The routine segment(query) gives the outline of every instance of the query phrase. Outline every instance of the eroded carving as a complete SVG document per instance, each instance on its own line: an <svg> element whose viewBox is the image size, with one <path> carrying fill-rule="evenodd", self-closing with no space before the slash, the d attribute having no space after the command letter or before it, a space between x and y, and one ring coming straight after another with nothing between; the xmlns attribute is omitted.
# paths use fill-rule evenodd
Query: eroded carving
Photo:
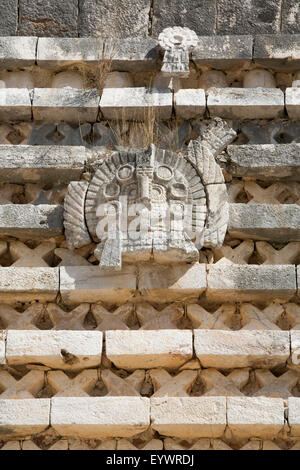
<svg viewBox="0 0 300 470"><path fill-rule="evenodd" d="M192 50L198 43L198 38L195 32L185 27L171 27L163 30L159 35L158 40L161 47L165 52L161 72L166 76L187 77L189 74L189 55Z"/></svg>
<svg viewBox="0 0 300 470"><path fill-rule="evenodd" d="M74 249L94 241L97 245L94 254L99 261L102 268L121 269L122 261L129 262L147 261L153 257L163 263L182 262L196 262L199 258L198 250L204 247L221 247L227 230L228 214L227 192L222 173L214 157L235 137L235 133L223 120L217 119L204 128L199 139L190 143L186 151L180 154L157 148L152 144L148 149L133 149L114 152L99 166L90 183L80 182L70 184L65 202L65 219L66 237L69 248Z"/></svg>

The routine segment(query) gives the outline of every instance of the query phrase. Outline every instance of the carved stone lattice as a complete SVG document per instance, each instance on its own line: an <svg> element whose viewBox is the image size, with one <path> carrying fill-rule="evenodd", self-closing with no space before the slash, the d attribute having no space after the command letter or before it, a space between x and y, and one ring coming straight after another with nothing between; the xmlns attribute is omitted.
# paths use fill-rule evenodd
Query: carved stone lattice
<svg viewBox="0 0 300 470"><path fill-rule="evenodd" d="M218 247L222 245L227 228L228 218L228 208L226 188L221 170L214 158L229 143L234 139L235 133L225 122L217 118L204 129L199 139L190 143L183 155L156 148L153 144L147 149L133 149L116 152L107 157L95 173L90 183L80 182L70 183L65 201L65 212L64 221L68 246L73 249L86 245L92 241L98 243L94 253L102 268L121 269L122 261L129 262L147 261L154 255L165 263L178 262L196 262L199 258L198 250L204 247Z"/></svg>
<svg viewBox="0 0 300 470"><path fill-rule="evenodd" d="M195 32L185 27L171 27L163 30L158 39L160 45L165 52L161 71L163 75L173 77L187 77L189 74L189 52L198 44L198 38Z"/></svg>

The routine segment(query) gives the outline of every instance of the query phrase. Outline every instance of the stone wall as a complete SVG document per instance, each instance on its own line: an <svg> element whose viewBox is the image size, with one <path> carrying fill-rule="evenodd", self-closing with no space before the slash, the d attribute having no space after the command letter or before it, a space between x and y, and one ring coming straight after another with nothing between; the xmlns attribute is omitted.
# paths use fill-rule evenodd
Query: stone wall
<svg viewBox="0 0 300 470"><path fill-rule="evenodd" d="M87 37L111 32L120 37L146 37L151 36L156 37L166 27L175 25L188 27L192 29L199 35L254 34L300 33L300 6L298 2L291 0L248 0L244 2L237 0L120 0L67 0L63 2L59 0L1 0L0 36L15 35L49 37Z"/></svg>

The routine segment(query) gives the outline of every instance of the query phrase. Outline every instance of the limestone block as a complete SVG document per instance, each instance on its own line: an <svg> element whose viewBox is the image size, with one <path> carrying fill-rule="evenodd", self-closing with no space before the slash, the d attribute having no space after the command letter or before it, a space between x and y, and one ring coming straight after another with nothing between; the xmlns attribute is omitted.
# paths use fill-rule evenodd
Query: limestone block
<svg viewBox="0 0 300 470"><path fill-rule="evenodd" d="M299 225L300 209L299 205L293 204L229 204L229 217L228 232L232 237L241 239L268 240L266 241L287 243L289 241L300 241L300 230Z"/></svg>
<svg viewBox="0 0 300 470"><path fill-rule="evenodd" d="M202 74L199 80L199 87L204 89L205 91L212 87L219 88L227 88L228 84L226 76L223 71L212 70L208 71L207 71Z"/></svg>
<svg viewBox="0 0 300 470"><path fill-rule="evenodd" d="M293 364L298 365L300 364L300 330L295 330L297 331L291 331L291 360ZM300 271L299 267L297 267L297 271L298 277L299 278Z"/></svg>
<svg viewBox="0 0 300 470"><path fill-rule="evenodd" d="M83 146L49 146L27 145L0 145L0 158L1 162L0 177L1 182L22 184L25 183L53 183L57 184L62 183L68 183L71 181L79 180L83 171L85 162L88 154Z"/></svg>
<svg viewBox="0 0 300 470"><path fill-rule="evenodd" d="M130 437L140 433L146 430L150 423L150 402L148 398L140 397L94 397L72 398L57 397L51 399L51 425L58 433L66 436L70 436L88 438L119 437Z"/></svg>
<svg viewBox="0 0 300 470"><path fill-rule="evenodd" d="M205 94L204 90L200 89L181 89L175 93L174 97L175 103L175 112L178 117L187 120L201 116L204 114L206 107L206 101Z"/></svg>
<svg viewBox="0 0 300 470"><path fill-rule="evenodd" d="M97 118L99 109L99 91L94 89L85 90L81 90L69 88L59 88L55 89L51 88L34 88L33 107L32 106L34 120L48 120L56 122L61 121L73 122L79 125L82 121L95 122Z"/></svg>
<svg viewBox="0 0 300 470"><path fill-rule="evenodd" d="M80 373L75 377L71 380L63 371L51 371L47 373L47 382L51 388L55 392L53 396L58 397L76 397L83 396L88 397L90 392L94 388L96 383L98 380L98 374L96 368L91 370L85 370ZM36 370L31 372L37 372Z"/></svg>
<svg viewBox="0 0 300 470"><path fill-rule="evenodd" d="M0 365L5 363L5 358L6 340L6 331L4 330L0 330Z"/></svg>
<svg viewBox="0 0 300 470"><path fill-rule="evenodd" d="M104 28L108 32L115 37L127 37L131 36L146 37L148 34L148 26L150 6L150 0L124 0L116 4L113 0L79 0L79 36L95 36Z"/></svg>
<svg viewBox="0 0 300 470"><path fill-rule="evenodd" d="M278 265L291 264L296 264L299 257L300 247L300 242L293 242L289 243L282 248L277 250L273 246L266 242L256 242L256 250L259 256L263 260L262 264L273 265L280 264Z"/></svg>
<svg viewBox="0 0 300 470"><path fill-rule="evenodd" d="M74 65L82 61L88 65L100 66L104 59L110 62L112 70L123 71L153 71L159 69L159 52L156 40L149 38L134 38L130 37L122 39L114 39L103 44L101 38L92 37L68 38L46 38L39 38L37 53L37 64L44 68L52 68L60 66Z"/></svg>
<svg viewBox="0 0 300 470"><path fill-rule="evenodd" d="M134 85L133 80L130 74L125 72L110 72L105 79L104 88L126 88L133 87Z"/></svg>
<svg viewBox="0 0 300 470"><path fill-rule="evenodd" d="M263 188L258 184L253 181L245 181L244 186L245 191L249 199L248 204L260 203L269 204L276 204L285 203L285 202L298 204L298 201L300 201L300 186L296 183L290 182L287 184L283 182L277 181L266 188Z"/></svg>
<svg viewBox="0 0 300 470"><path fill-rule="evenodd" d="M188 439L206 437L219 437L223 434L226 424L226 397L164 397L160 398L151 398L151 427L163 435Z"/></svg>
<svg viewBox="0 0 300 470"><path fill-rule="evenodd" d="M9 330L7 336L6 358L8 363L16 365L18 364L39 363L52 368L57 368L66 370L92 367L100 365L102 350L102 333L97 331L72 331L62 330L58 331L34 330Z"/></svg>
<svg viewBox="0 0 300 470"><path fill-rule="evenodd" d="M232 36L220 36L200 36L198 39L198 46L193 50L192 55L193 60L197 66L209 65L218 68L228 68L237 65L241 66L252 61L252 56L253 38L250 36L240 36L236 35Z"/></svg>
<svg viewBox="0 0 300 470"><path fill-rule="evenodd" d="M43 204L39 205L25 204L5 204L0 206L0 232L1 236L10 236L17 237L21 239L38 238L48 238L60 235L63 231L63 207L59 205L55 205Z"/></svg>
<svg viewBox="0 0 300 470"><path fill-rule="evenodd" d="M0 399L13 399L34 398L41 391L44 386L45 379L44 376L44 372L40 370L32 370L23 376L21 379L17 380L8 372L5 370L0 370L0 383L2 391L0 394Z"/></svg>
<svg viewBox="0 0 300 470"><path fill-rule="evenodd" d="M300 163L299 158L300 144L292 143L291 144L279 145L268 144L264 145L231 145L227 147L227 152L229 156L228 163L228 171L234 176L240 177L247 176L261 179L272 178L286 178L290 180L300 181ZM257 152L259 152L259 160L257 157Z"/></svg>
<svg viewBox="0 0 300 470"><path fill-rule="evenodd" d="M235 436L241 438L252 437L271 438L277 435L284 425L284 401L280 398L250 397L227 397L227 422L229 428Z"/></svg>
<svg viewBox="0 0 300 470"><path fill-rule="evenodd" d="M62 3L60 0L51 0L51 2L40 2L40 0L19 0L19 18L18 31L19 35L30 36L34 35L41 36L55 36L78 37L78 0L67 0Z"/></svg>
<svg viewBox="0 0 300 470"><path fill-rule="evenodd" d="M288 423L290 427L291 431L291 436L300 436L300 401L299 397L289 397L288 400Z"/></svg>
<svg viewBox="0 0 300 470"><path fill-rule="evenodd" d="M138 285L138 289L141 293L143 300L153 301L160 303L170 302L178 300L184 301L186 299L195 299L199 297L206 288L206 268L204 264L196 263L192 265L175 265L171 266L163 265L145 265L139 267Z"/></svg>
<svg viewBox="0 0 300 470"><path fill-rule="evenodd" d="M0 399L0 429L1 437L20 437L37 433L42 431L50 425L50 399L21 399L17 400L13 399Z"/></svg>
<svg viewBox="0 0 300 470"><path fill-rule="evenodd" d="M0 75L0 88L10 88L33 89L34 87L34 83L32 74L30 72L20 71L18 72L2 72Z"/></svg>
<svg viewBox="0 0 300 470"><path fill-rule="evenodd" d="M300 117L300 89L295 87L291 87L293 88L287 88L285 92L286 107L288 115L290 119L299 119Z"/></svg>
<svg viewBox="0 0 300 470"><path fill-rule="evenodd" d="M188 27L194 31L199 35L211 35L214 31L217 13L215 0L208 2L205 0L189 0L187 4L184 0L173 0L170 4L170 0L161 0L153 5L152 34L156 38L164 28L176 26Z"/></svg>
<svg viewBox="0 0 300 470"><path fill-rule="evenodd" d="M296 279L294 266L286 265L275 266L271 265L233 265L217 264L209 267L209 272L207 278L208 289L207 290L207 297L213 301L220 300L221 302L239 300L237 301L247 300L252 301L262 299L288 299L294 295L296 291Z"/></svg>
<svg viewBox="0 0 300 470"><path fill-rule="evenodd" d="M117 367L131 370L137 368L152 368L157 367L176 368L180 366L191 358L193 354L192 347L192 332L188 330L123 330L117 331L108 330L105 335L106 341L106 355Z"/></svg>
<svg viewBox="0 0 300 470"><path fill-rule="evenodd" d="M293 391L297 385L299 378L297 371L293 370L289 370L278 377L277 377L268 370L264 369L259 369L254 371L255 378L260 387L258 391L253 396L263 396L283 398L287 398L293 396Z"/></svg>
<svg viewBox="0 0 300 470"><path fill-rule="evenodd" d="M9 69L17 67L26 67L31 66L35 64L36 53L37 37L17 37L15 34L11 36L10 33L6 38L2 26L1 28L1 35L5 37L0 37L0 69ZM6 9L12 11L11 6L11 0L4 0L4 2L9 4ZM3 15L0 20L3 21ZM3 11L3 4L2 7L2 13Z"/></svg>
<svg viewBox="0 0 300 470"><path fill-rule="evenodd" d="M10 120L27 121L31 120L31 102L29 90L25 88L0 88L0 119L4 121Z"/></svg>
<svg viewBox="0 0 300 470"><path fill-rule="evenodd" d="M173 397L188 397L192 387L198 376L198 370L184 370L175 376L171 376L166 370L158 368L150 370L150 375L154 388L154 393L151 397L164 397L168 396Z"/></svg>
<svg viewBox="0 0 300 470"><path fill-rule="evenodd" d="M122 270L117 272L104 270L96 266L85 267L85 266L74 267L60 267L60 292L64 303L70 305L85 302L97 302L101 301L119 305L124 303L133 296L136 286L136 279L135 268L132 266L125 266Z"/></svg>
<svg viewBox="0 0 300 470"><path fill-rule="evenodd" d="M262 3L252 0L246 1L242 8L239 0L218 0L218 8L217 23L216 27L219 35L228 34L267 34L274 34L280 32L281 10L281 5L273 0L266 0Z"/></svg>
<svg viewBox="0 0 300 470"><path fill-rule="evenodd" d="M255 88L250 89L238 88L215 88L208 91L207 105L210 116L218 116L223 118L236 119L271 119L276 118L282 115L284 110L284 93L279 89Z"/></svg>
<svg viewBox="0 0 300 470"><path fill-rule="evenodd" d="M13 304L19 301L24 302L36 300L43 302L55 300L59 289L59 275L58 268L54 268L40 267L36 268L14 267L0 267L0 298L1 302Z"/></svg>
<svg viewBox="0 0 300 470"><path fill-rule="evenodd" d="M81 89L84 88L83 78L82 77L79 73L73 72L60 72L54 76L51 83L51 87L54 88L62 88L69 87L77 89Z"/></svg>
<svg viewBox="0 0 300 470"><path fill-rule="evenodd" d="M263 35L255 36L254 45L254 50L253 57L255 62L269 68L273 68L283 70L299 70L300 58L300 50L299 43L300 35L296 34L288 35L289 34L271 35Z"/></svg>
<svg viewBox="0 0 300 470"><path fill-rule="evenodd" d="M261 69L256 69L250 71L246 73L243 82L243 87L246 88L276 88L276 82L271 72Z"/></svg>
<svg viewBox="0 0 300 470"><path fill-rule="evenodd" d="M0 450L2 451L21 450L21 442L19 441L7 441L1 448Z"/></svg>
<svg viewBox="0 0 300 470"><path fill-rule="evenodd" d="M194 331L194 342L196 355L203 367L227 368L252 367L262 367L266 368L285 363L289 356L290 352L289 335L289 331L267 330L243 330L237 331L215 330L208 330L198 329Z"/></svg>
<svg viewBox="0 0 300 470"><path fill-rule="evenodd" d="M115 374L109 369L105 369L101 371L101 379L106 387L108 392L105 396L140 396L142 384L145 382L145 370L136 370L131 374L124 378L120 377L119 375Z"/></svg>
<svg viewBox="0 0 300 470"><path fill-rule="evenodd" d="M153 88L149 89L142 87L138 88L120 88L116 89L104 88L100 102L100 109L105 119L120 120L118 119L145 121L154 114L159 120L167 120L171 118L172 108L172 93L170 89L158 89Z"/></svg>

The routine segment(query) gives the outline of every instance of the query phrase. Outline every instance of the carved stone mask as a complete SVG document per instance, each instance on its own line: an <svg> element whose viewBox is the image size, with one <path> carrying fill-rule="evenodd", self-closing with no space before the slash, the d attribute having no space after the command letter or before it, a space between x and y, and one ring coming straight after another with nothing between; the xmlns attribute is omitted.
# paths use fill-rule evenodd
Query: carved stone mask
<svg viewBox="0 0 300 470"><path fill-rule="evenodd" d="M193 262L199 259L198 250L205 246L220 246L223 242L227 227L228 215L227 195L222 173L214 158L217 151L208 140L214 132L220 134L218 147L232 140L235 134L222 120L215 120L212 130L197 141L191 141L185 153L180 155L169 151L156 148L153 144L147 149L135 149L113 152L97 170L90 183L84 182L72 182L69 186L65 202L65 210L64 221L68 246L73 249L87 244L92 241L98 243L94 253L103 268L120 269L123 261L130 262L146 261L152 258L159 262Z"/></svg>

